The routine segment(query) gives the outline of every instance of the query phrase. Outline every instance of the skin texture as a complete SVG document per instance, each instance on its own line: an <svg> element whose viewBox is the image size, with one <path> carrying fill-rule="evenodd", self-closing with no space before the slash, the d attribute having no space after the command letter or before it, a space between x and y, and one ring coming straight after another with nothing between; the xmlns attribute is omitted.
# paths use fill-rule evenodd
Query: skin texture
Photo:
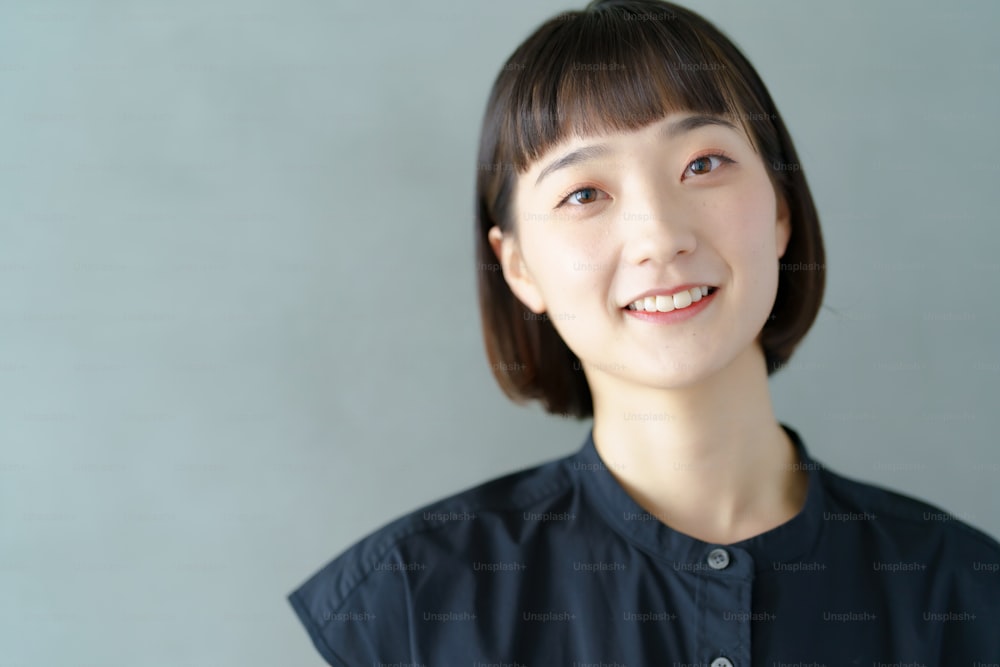
<svg viewBox="0 0 1000 667"><path fill-rule="evenodd" d="M794 448L774 417L759 334L773 306L778 284L778 263L792 233L785 202L776 195L764 164L741 129L709 124L667 137L665 128L692 114L680 112L632 132L570 138L542 156L516 179L513 229L505 234L493 227L488 236L512 291L535 315L547 317L580 360L594 399L594 438L599 454L625 489L645 508L670 526L705 541L727 544L756 535L787 521L803 507L808 475L797 469ZM715 286L719 289L705 309L686 321L667 324L641 321L622 309L649 288L669 288L688 283ZM606 151L538 178L545 167L572 150L604 144Z"/></svg>

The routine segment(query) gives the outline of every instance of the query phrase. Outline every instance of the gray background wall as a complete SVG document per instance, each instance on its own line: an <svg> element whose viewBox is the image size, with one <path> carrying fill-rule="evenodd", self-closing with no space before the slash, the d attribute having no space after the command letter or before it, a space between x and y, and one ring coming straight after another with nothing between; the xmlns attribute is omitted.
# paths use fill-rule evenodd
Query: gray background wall
<svg viewBox="0 0 1000 667"><path fill-rule="evenodd" d="M491 477L576 450L589 426L508 404L488 375L476 315L470 215L478 127L489 85L506 56L542 19L576 5L553 1L352 3L311 0L190 2L22 2L0 5L0 639L4 665L321 665L283 596L354 540L403 512ZM814 455L835 470L924 498L997 536L1000 532L996 401L1000 391L997 313L1000 50L995 35L1000 6L992 2L825 2L708 0L688 3L727 30L761 72L793 133L821 212L828 252L827 306L791 365L771 380L778 417L801 432Z"/></svg>

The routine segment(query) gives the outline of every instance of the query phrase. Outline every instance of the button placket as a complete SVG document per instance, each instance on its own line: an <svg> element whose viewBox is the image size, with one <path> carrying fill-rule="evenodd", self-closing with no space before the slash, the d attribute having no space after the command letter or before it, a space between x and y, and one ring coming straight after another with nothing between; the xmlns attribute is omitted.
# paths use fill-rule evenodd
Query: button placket
<svg viewBox="0 0 1000 667"><path fill-rule="evenodd" d="M699 597L702 632L699 639L702 663L711 667L750 667L750 628L749 615L751 607L753 572L753 559L742 550L713 546L703 553L702 582Z"/></svg>

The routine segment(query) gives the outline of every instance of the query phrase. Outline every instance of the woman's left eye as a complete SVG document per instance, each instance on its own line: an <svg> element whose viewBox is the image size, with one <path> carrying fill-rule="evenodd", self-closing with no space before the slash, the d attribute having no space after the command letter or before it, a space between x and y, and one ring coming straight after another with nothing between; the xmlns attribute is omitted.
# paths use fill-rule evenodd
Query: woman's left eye
<svg viewBox="0 0 1000 667"><path fill-rule="evenodd" d="M589 204L602 198L601 195L604 194L600 189L592 187L585 187L574 190L562 197L559 203L559 207L568 203L576 205L580 205Z"/></svg>
<svg viewBox="0 0 1000 667"><path fill-rule="evenodd" d="M733 160L724 155L718 154L712 154L699 157L691 161L686 168L684 175L704 175L712 172L718 169L721 165L734 162Z"/></svg>

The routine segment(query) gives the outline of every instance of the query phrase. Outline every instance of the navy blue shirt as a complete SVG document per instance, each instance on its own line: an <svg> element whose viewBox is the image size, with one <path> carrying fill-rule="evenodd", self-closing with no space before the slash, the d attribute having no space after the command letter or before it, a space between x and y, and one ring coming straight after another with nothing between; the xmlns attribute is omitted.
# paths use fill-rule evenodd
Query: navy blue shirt
<svg viewBox="0 0 1000 667"><path fill-rule="evenodd" d="M324 660L337 667L392 665L439 667L637 667L650 665L724 667L824 665L828 667L893 665L966 666L1000 663L1000 543L936 507L907 496L838 475L810 458L798 433L783 423L798 452L798 465L808 471L807 499L801 511L788 521L757 536L728 545L707 543L674 530L645 511L632 499L601 460L590 433L578 452L470 488L396 519L360 540L318 571L287 597Z"/></svg>

